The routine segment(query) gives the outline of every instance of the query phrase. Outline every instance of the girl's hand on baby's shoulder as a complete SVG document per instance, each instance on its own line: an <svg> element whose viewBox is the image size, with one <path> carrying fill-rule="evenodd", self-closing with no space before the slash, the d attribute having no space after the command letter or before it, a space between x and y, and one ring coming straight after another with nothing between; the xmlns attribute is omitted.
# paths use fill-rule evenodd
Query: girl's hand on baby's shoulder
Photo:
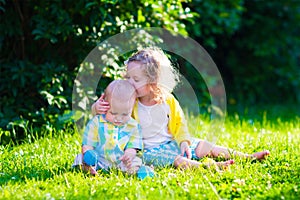
<svg viewBox="0 0 300 200"><path fill-rule="evenodd" d="M93 113L98 114L106 114L110 107L108 102L104 100L105 97L103 93L98 100L94 103L92 107Z"/></svg>

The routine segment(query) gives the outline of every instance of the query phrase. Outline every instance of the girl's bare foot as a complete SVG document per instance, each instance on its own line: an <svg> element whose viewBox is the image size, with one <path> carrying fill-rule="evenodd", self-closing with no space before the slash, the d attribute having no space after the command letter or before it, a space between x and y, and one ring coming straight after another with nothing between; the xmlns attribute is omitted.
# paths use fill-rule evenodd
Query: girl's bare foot
<svg viewBox="0 0 300 200"><path fill-rule="evenodd" d="M234 164L234 160L228 160L226 161L220 162L216 162L216 164L220 170L224 170L223 171L228 169L230 165Z"/></svg>
<svg viewBox="0 0 300 200"><path fill-rule="evenodd" d="M223 168L221 167L225 167L225 168L229 166L230 165L234 164L234 160L228 160L226 161L220 162L216 162L216 164L217 166Z"/></svg>
<svg viewBox="0 0 300 200"><path fill-rule="evenodd" d="M258 160L262 160L266 158L270 153L268 150L264 150L266 151L257 152L251 155L251 157L257 159Z"/></svg>

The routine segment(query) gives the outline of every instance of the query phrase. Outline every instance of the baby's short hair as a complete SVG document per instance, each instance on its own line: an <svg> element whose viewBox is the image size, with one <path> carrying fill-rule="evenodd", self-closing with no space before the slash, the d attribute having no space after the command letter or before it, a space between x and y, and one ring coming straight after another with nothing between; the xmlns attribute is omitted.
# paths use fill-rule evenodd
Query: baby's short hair
<svg viewBox="0 0 300 200"><path fill-rule="evenodd" d="M126 80L114 80L109 84L105 90L105 100L109 102L110 104L112 99L115 101L116 100L124 102L128 101L132 101L136 99L136 91L133 85Z"/></svg>

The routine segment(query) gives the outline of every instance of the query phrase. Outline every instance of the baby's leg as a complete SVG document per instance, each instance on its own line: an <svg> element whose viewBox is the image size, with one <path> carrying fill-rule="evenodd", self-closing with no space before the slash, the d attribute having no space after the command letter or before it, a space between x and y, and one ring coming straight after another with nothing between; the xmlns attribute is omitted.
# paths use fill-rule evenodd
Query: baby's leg
<svg viewBox="0 0 300 200"><path fill-rule="evenodd" d="M86 172L88 172L93 175L97 175L98 174L96 170L96 168L98 157L97 152L94 150L86 150L83 156L82 170Z"/></svg>
<svg viewBox="0 0 300 200"><path fill-rule="evenodd" d="M200 140L195 150L196 156L200 158L206 156L219 157L223 157L226 159L227 159L233 156L236 156L244 158L254 158L260 160L265 158L265 157L269 155L269 151L266 150L261 152L257 152L253 154L249 154L240 152L221 146L212 144L212 143L202 140Z"/></svg>

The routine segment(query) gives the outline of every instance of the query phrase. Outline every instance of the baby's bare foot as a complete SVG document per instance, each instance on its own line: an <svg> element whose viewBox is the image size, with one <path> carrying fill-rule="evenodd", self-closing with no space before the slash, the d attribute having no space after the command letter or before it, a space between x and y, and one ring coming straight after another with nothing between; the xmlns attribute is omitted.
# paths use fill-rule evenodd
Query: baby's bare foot
<svg viewBox="0 0 300 200"><path fill-rule="evenodd" d="M95 168L96 167L89 166L85 164L84 163L81 167L83 171L91 174L92 175L98 175L98 173Z"/></svg>
<svg viewBox="0 0 300 200"><path fill-rule="evenodd" d="M98 173L94 167L91 167L90 172L92 175L98 175Z"/></svg>
<svg viewBox="0 0 300 200"><path fill-rule="evenodd" d="M253 154L252 153L252 157L258 160L262 160L266 158L270 153L268 150L264 150L266 151L257 152Z"/></svg>

